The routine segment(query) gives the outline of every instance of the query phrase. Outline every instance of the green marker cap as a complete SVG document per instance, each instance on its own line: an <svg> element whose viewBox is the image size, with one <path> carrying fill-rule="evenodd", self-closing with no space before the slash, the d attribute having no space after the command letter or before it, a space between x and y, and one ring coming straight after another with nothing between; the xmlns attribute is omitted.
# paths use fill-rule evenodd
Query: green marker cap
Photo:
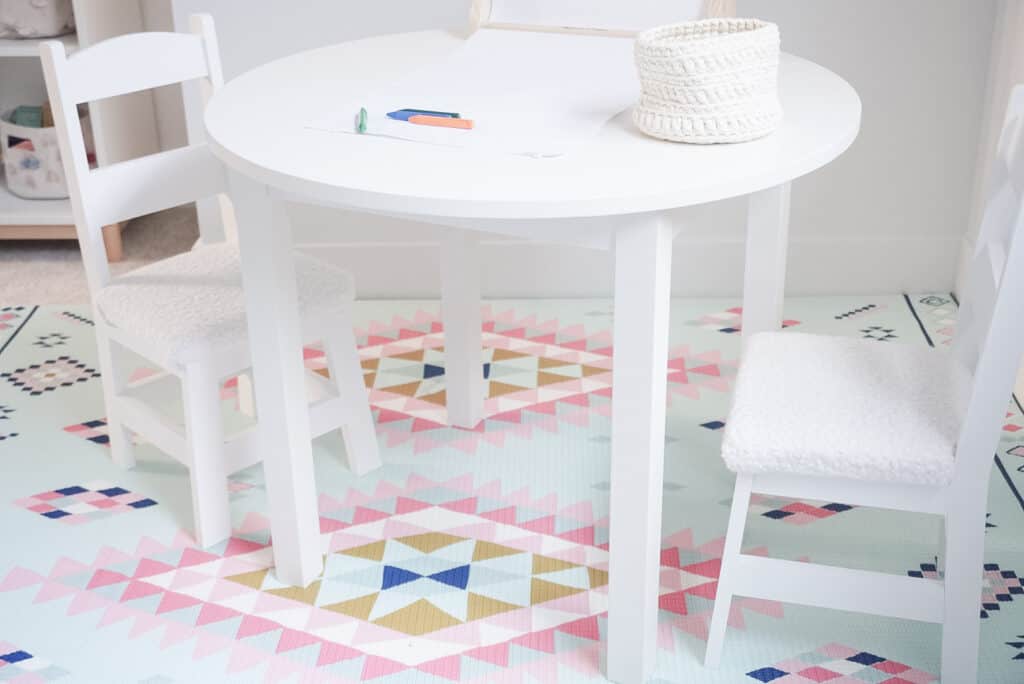
<svg viewBox="0 0 1024 684"><path fill-rule="evenodd" d="M357 122L357 132L361 134L365 133L367 128L367 111L365 108L361 108L358 115Z"/></svg>

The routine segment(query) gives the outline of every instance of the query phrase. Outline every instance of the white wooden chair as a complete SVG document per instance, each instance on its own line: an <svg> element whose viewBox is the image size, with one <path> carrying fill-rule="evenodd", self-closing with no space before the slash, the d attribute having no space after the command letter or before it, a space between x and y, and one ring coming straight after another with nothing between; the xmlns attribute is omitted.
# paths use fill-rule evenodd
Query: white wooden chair
<svg viewBox="0 0 1024 684"><path fill-rule="evenodd" d="M724 461L737 477L706 655L708 666L719 662L732 596L738 595L943 624L941 663L943 681L959 684L976 681L986 509L990 471L1024 344L1024 318L1020 314L1024 283L1024 85L1014 90L993 173L993 186L973 260L952 350L788 333L763 333L752 337L744 353L722 447ZM794 498L809 498L937 515L944 521L944 579L930 580L741 554L741 545L751 492Z"/></svg>
<svg viewBox="0 0 1024 684"><path fill-rule="evenodd" d="M101 226L225 193L226 172L205 145L193 145L91 170L87 164L76 108L78 104L181 82L201 80L205 96L223 84L212 18L204 15L191 18L192 33L142 33L117 37L67 57L61 42L45 42L41 47L46 82L55 117L77 229L93 302L112 457L123 468L135 465L130 431L136 432L187 466L190 472L196 538L203 547L220 542L232 534L226 476L260 461L259 425L226 437L221 417L220 388L223 380L241 374L250 365L244 302L237 246L228 242L202 246L111 280L102 242ZM314 437L341 427L350 468L359 475L380 465L378 447L349 314L354 288L349 276L311 258L295 254L304 335L309 341L324 340L333 383L310 374L322 396L310 406ZM131 392L125 348L152 361L180 380L184 410L184 427Z"/></svg>

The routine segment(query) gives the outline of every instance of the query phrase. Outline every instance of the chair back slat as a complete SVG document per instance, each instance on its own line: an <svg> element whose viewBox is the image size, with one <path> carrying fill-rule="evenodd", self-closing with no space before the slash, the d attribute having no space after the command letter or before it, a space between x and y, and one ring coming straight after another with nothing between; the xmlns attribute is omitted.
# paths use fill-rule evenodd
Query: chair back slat
<svg viewBox="0 0 1024 684"><path fill-rule="evenodd" d="M226 179L223 167L211 153L206 144L175 149L111 165L94 170L89 174L86 191L96 198L92 212L92 220L101 225L109 225L216 195L226 191ZM153 179L160 179L158 184L153 183Z"/></svg>
<svg viewBox="0 0 1024 684"><path fill-rule="evenodd" d="M633 0L629 3L618 0L595 0L591 2L580 2L576 0L490 0L489 7L477 11L488 12L481 18L486 25L530 26L542 28L587 29L593 30L635 32L663 24L692 20L710 16L720 15L720 8L732 4L714 0L675 0L669 3L662 0Z"/></svg>
<svg viewBox="0 0 1024 684"><path fill-rule="evenodd" d="M969 265L967 288L962 304L954 348L958 360L972 372L983 347L1010 253L1010 247L1024 204L1024 86L1019 86L1012 93L1005 124L1001 135L990 178L990 190L973 256Z"/></svg>
<svg viewBox="0 0 1024 684"><path fill-rule="evenodd" d="M972 472L982 472L977 465L991 463L1024 347L1024 317L1020 314L1024 299L1024 85L1016 87L1012 93L990 180L991 187L975 251L969 267L967 291L962 303L954 343L955 358L972 379L960 390L966 411L958 444L958 475L969 477Z"/></svg>
<svg viewBox="0 0 1024 684"><path fill-rule="evenodd" d="M207 76L208 70L202 37L190 34L155 32L119 35L70 56L67 61L67 78L69 87L65 97L76 103L93 101L187 81Z"/></svg>
<svg viewBox="0 0 1024 684"><path fill-rule="evenodd" d="M69 57L60 41L44 41L40 49L49 97L53 111L78 236L92 294L109 282L110 275L102 238L103 226L219 194L225 190L224 170L204 143L90 170L77 111L78 104L199 79L206 97L223 84L211 17L200 15L192 18L190 34L151 32L119 36L80 51Z"/></svg>

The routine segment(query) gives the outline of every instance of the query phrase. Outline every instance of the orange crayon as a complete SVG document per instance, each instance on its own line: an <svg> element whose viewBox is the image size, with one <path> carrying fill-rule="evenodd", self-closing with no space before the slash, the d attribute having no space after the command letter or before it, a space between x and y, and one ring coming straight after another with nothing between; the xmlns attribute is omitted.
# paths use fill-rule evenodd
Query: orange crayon
<svg viewBox="0 0 1024 684"><path fill-rule="evenodd" d="M414 124L453 128L464 129L471 129L475 126L473 120L468 119L445 117L422 115L415 115L409 117L407 121Z"/></svg>

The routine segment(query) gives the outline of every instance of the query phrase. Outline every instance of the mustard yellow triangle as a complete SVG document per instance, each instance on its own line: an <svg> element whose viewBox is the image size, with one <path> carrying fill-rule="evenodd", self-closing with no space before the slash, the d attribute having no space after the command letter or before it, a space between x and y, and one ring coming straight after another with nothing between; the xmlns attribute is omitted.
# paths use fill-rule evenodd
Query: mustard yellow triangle
<svg viewBox="0 0 1024 684"><path fill-rule="evenodd" d="M518 606L495 599L470 592L467 603L467 621L472 621L489 617L493 615L520 609L523 606Z"/></svg>
<svg viewBox="0 0 1024 684"><path fill-rule="evenodd" d="M489 397L494 397L522 391L527 388L494 381L489 382Z"/></svg>
<svg viewBox="0 0 1024 684"><path fill-rule="evenodd" d="M562 560L534 554L532 564L532 575L552 572L580 567L576 564Z"/></svg>
<svg viewBox="0 0 1024 684"><path fill-rule="evenodd" d="M268 569L259 570L240 574L226 577L224 579L258 590L262 588L263 583L269 571L269 567Z"/></svg>
<svg viewBox="0 0 1024 684"><path fill-rule="evenodd" d="M438 532L431 532L422 534L396 538L396 540L407 546L428 554L436 550L465 540L465 538L446 534Z"/></svg>
<svg viewBox="0 0 1024 684"><path fill-rule="evenodd" d="M520 358L527 356L527 354L512 351L505 349L497 348L493 350L492 361L496 362L506 360Z"/></svg>
<svg viewBox="0 0 1024 684"><path fill-rule="evenodd" d="M591 366L583 365L582 368L582 373L583 377L589 377L595 375L611 372L609 369L600 368Z"/></svg>
<svg viewBox="0 0 1024 684"><path fill-rule="evenodd" d="M398 394L410 397L415 397L418 390L421 384L421 381L414 381L414 382L391 386L379 388L387 392Z"/></svg>
<svg viewBox="0 0 1024 684"><path fill-rule="evenodd" d="M565 382L572 379L566 376L553 373L543 372L537 372L537 380L538 386L544 386L557 383Z"/></svg>
<svg viewBox="0 0 1024 684"><path fill-rule="evenodd" d="M538 368L542 369L575 365L570 362L546 358L541 357L538 362Z"/></svg>
<svg viewBox="0 0 1024 684"><path fill-rule="evenodd" d="M360 363L362 369L367 370L377 371L379 366L380 358L363 359Z"/></svg>
<svg viewBox="0 0 1024 684"><path fill-rule="evenodd" d="M418 397L421 400L443 406L446 405L446 391L443 390L435 393Z"/></svg>
<svg viewBox="0 0 1024 684"><path fill-rule="evenodd" d="M330 377L329 369L325 367L325 368L314 369L313 372L322 376L329 379Z"/></svg>
<svg viewBox="0 0 1024 684"><path fill-rule="evenodd" d="M364 385L368 388L373 388L375 383L376 373L370 373L365 375L364 376Z"/></svg>
<svg viewBox="0 0 1024 684"><path fill-rule="evenodd" d="M483 540L478 540L475 544L472 560L474 562L523 553L520 549L511 548Z"/></svg>
<svg viewBox="0 0 1024 684"><path fill-rule="evenodd" d="M378 593L374 593L369 595L354 599L324 606L322 606L323 609L353 617L362 620L368 620L370 614L375 603Z"/></svg>
<svg viewBox="0 0 1024 684"><path fill-rule="evenodd" d="M425 599L421 599L405 607L373 621L376 624L410 635L421 635L433 632L449 627L462 624L460 620L438 608Z"/></svg>
<svg viewBox="0 0 1024 684"><path fill-rule="evenodd" d="M278 596L287 599L312 605L314 605L319 591L321 582L318 580L312 583L307 587L286 587L278 589L268 590L266 593Z"/></svg>
<svg viewBox="0 0 1024 684"><path fill-rule="evenodd" d="M608 584L608 572L606 571L588 567L587 569L591 588L597 588Z"/></svg>
<svg viewBox="0 0 1024 684"><path fill-rule="evenodd" d="M534 577L531 581L531 605L536 605L567 596L573 595L586 590L574 587L566 586L545 581Z"/></svg>
<svg viewBox="0 0 1024 684"><path fill-rule="evenodd" d="M376 561L382 561L386 544L386 540L379 540L368 544L337 551L337 553L360 558Z"/></svg>
<svg viewBox="0 0 1024 684"><path fill-rule="evenodd" d="M390 358L407 360L414 361L423 361L424 357L424 349L414 350L416 351L407 352L389 357Z"/></svg>

